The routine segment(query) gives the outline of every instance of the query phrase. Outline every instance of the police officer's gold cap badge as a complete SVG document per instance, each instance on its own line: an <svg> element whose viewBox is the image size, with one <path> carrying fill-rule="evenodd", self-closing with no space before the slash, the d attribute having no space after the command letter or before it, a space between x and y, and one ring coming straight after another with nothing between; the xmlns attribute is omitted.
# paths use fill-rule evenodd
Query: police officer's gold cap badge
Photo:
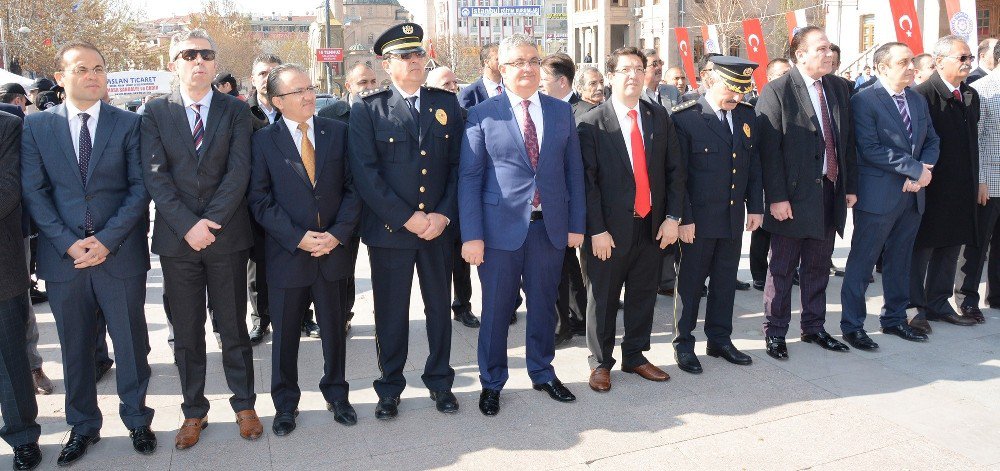
<svg viewBox="0 0 1000 471"><path fill-rule="evenodd" d="M403 33L408 35L413 34L414 30L413 26L409 25L403 25L402 28Z"/></svg>
<svg viewBox="0 0 1000 471"><path fill-rule="evenodd" d="M443 125L447 125L448 117L446 112L442 109L438 109L435 113L435 117L440 124Z"/></svg>

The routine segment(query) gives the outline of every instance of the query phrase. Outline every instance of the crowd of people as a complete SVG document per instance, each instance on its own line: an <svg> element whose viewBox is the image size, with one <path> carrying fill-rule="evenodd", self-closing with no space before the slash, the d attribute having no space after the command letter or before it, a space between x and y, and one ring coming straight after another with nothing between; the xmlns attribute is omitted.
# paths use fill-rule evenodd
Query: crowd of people
<svg viewBox="0 0 1000 471"><path fill-rule="evenodd" d="M409 344L410 294L417 273L429 347L421 379L438 412L458 412L451 361L452 320L478 332L479 410L486 416L498 415L508 374L508 332L526 303L526 366L533 388L560 402L577 400L552 368L557 345L581 334L591 354L590 389L603 394L611 391L618 311L624 319L620 369L650 381L667 381L670 376L648 358L657 296L675 297L673 352L679 370L702 373L694 335L703 299L706 354L745 367L754 361L731 342L735 291L763 290L765 352L786 361L794 284L801 290L801 340L833 352L879 349L866 332L866 290L880 264L885 302L878 322L884 335L926 342L934 320L969 327L984 322L978 289L989 252L987 306L1000 306L1000 253L992 234L1000 219L1000 156L993 129L1000 114L1000 72L970 75L975 57L959 37L943 36L930 54L916 57L904 43L885 43L873 54L874 77L858 85L836 74L840 52L815 25L797 30L786 57L765 64L769 84L755 91L751 74L759 65L738 57L706 54L690 87L681 68L665 68L656 51L623 46L606 56L605 69L581 68L566 54L541 55L532 39L517 34L481 48L482 77L460 91L455 73L444 66L427 72L421 26L407 22L387 29L373 44L392 83L378 88L373 69L361 63L348 70L346 98L317 111L316 88L305 68L265 53L251 64L254 90L244 102L231 75L217 75L215 41L202 29L180 32L171 37L169 70L176 74L176 90L131 112L107 105L106 65L99 47L81 40L65 43L56 54L59 105L22 113L42 96L5 85L1 92L0 139L0 301L3 439L14 448L14 469L32 469L41 462L35 393L53 392L37 352L38 332L30 304L27 235L37 226L37 276L44 280L61 347L69 436L56 463L69 466L99 441L102 422L96 383L115 364L120 416L138 453L152 454L158 446L146 397L151 374L144 302L151 253L158 255L184 418L174 438L177 450L196 446L207 425L205 322L212 320L239 435L253 441L265 432L255 409L253 346L272 336L270 395L276 409L271 432L280 437L294 432L301 393L296 362L301 336L320 337L324 361L320 390L336 423L357 424L345 375L347 334L353 317L355 264L363 242L370 262L378 365L376 419L398 416ZM842 274L840 340L825 330L830 274ZM844 235L849 212L855 225L845 271L832 266L835 237ZM751 282L737 280L744 232L750 232ZM1000 48L991 39L978 46L980 68L999 63ZM477 267L482 295L480 319L472 312L471 266ZM107 355L106 335L113 341L114 361Z"/></svg>

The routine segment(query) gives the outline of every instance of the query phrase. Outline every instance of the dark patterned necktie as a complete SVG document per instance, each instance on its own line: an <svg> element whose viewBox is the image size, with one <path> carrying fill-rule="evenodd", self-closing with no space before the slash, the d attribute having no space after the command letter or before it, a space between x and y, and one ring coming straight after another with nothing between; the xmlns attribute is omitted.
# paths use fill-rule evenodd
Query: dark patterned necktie
<svg viewBox="0 0 1000 471"><path fill-rule="evenodd" d="M409 110L415 122L419 123L419 111L416 104L418 98L417 94L412 96L408 97L404 100L407 102Z"/></svg>
<svg viewBox="0 0 1000 471"><path fill-rule="evenodd" d="M198 103L191 104L191 107L195 114L195 121L193 131L194 144L196 151L200 151L203 142L204 132L204 126L201 114L200 113L200 108L202 105Z"/></svg>
<svg viewBox="0 0 1000 471"><path fill-rule="evenodd" d="M92 142L92 137L87 123L90 117L88 113L80 113L81 127L79 138L79 146L78 165L84 187L86 188L88 175L89 163L93 151ZM88 206L85 213L84 226L84 231L89 231L93 230L93 224L92 215Z"/></svg>
<svg viewBox="0 0 1000 471"><path fill-rule="evenodd" d="M730 127L729 122L727 118L728 114L727 110L723 109L720 109L721 113L721 117L720 121L726 133L730 137L732 137L732 130Z"/></svg>
<svg viewBox="0 0 1000 471"><path fill-rule="evenodd" d="M530 100L522 100L523 120L522 133L524 137L525 147L533 170L537 170L539 158L539 143L537 135L537 131L529 112L529 108L531 104ZM540 206L540 195L537 186L532 201L532 206L536 207Z"/></svg>
<svg viewBox="0 0 1000 471"><path fill-rule="evenodd" d="M894 95L897 107L908 134L909 139L912 141L912 128L911 119L907 109L905 96L904 93L899 93L901 94Z"/></svg>
<svg viewBox="0 0 1000 471"><path fill-rule="evenodd" d="M818 80L813 83L817 93L820 106L823 138L824 137L826 161L826 176L831 182L836 183L839 172L837 151L834 139L831 116L825 98L821 81Z"/></svg>

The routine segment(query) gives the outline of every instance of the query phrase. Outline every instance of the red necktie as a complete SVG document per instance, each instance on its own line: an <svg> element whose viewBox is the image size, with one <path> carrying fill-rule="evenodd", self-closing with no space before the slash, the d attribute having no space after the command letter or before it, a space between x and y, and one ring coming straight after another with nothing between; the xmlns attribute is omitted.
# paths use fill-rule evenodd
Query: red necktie
<svg viewBox="0 0 1000 471"><path fill-rule="evenodd" d="M837 150L833 135L833 130L831 116L825 98L821 81L818 80L813 83L817 93L820 106L820 110L822 114L821 121L823 129L822 129L825 145L826 163L827 169L826 176L831 182L836 183L839 171L837 159Z"/></svg>
<svg viewBox="0 0 1000 471"><path fill-rule="evenodd" d="M649 181L647 169L646 157L644 149L644 141L638 125L636 110L631 110L627 113L631 121L632 129L630 135L632 154L634 176L636 189L635 193L634 210L640 217L646 217L651 210Z"/></svg>
<svg viewBox="0 0 1000 471"><path fill-rule="evenodd" d="M955 99L961 102L962 101L962 97L961 94L958 89L954 89L952 93Z"/></svg>
<svg viewBox="0 0 1000 471"><path fill-rule="evenodd" d="M501 95L503 91L502 86L500 85L498 85L496 89L497 91L497 95Z"/></svg>

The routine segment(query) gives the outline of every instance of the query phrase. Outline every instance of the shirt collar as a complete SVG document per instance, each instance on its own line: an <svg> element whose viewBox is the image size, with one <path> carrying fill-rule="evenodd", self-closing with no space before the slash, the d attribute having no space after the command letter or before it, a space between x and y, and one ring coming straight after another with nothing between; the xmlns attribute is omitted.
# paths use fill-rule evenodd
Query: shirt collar
<svg viewBox="0 0 1000 471"><path fill-rule="evenodd" d="M522 107L521 103L524 99L512 92L506 90L506 94L514 110L520 110ZM539 94L536 90L531 96L527 98L533 105L541 106Z"/></svg>
<svg viewBox="0 0 1000 471"><path fill-rule="evenodd" d="M289 119L286 115L282 115L282 119L283 119L286 125L293 134L297 130L300 123ZM309 130L314 130L314 121L313 117L311 117L305 121L307 125Z"/></svg>
<svg viewBox="0 0 1000 471"><path fill-rule="evenodd" d="M561 100L565 102L569 102L572 97L573 97L574 93L573 91L570 91L566 96L561 99Z"/></svg>
<svg viewBox="0 0 1000 471"><path fill-rule="evenodd" d="M493 82L493 81L484 76L483 75L482 80L483 82L488 91L491 92L495 91L498 86L502 88L502 83Z"/></svg>
<svg viewBox="0 0 1000 471"><path fill-rule="evenodd" d="M639 102L636 103L635 107L631 108L627 107L624 103L612 97L611 99L613 107L617 116L618 116L620 120L623 118L628 119L628 113L632 110L636 110L638 117L639 109Z"/></svg>
<svg viewBox="0 0 1000 471"><path fill-rule="evenodd" d="M887 82L883 77L884 76L879 76L878 80L880 81L883 87L890 96L894 97L901 94L905 95L905 88L898 93L893 91L893 90Z"/></svg>
<svg viewBox="0 0 1000 471"><path fill-rule="evenodd" d="M73 105L71 101L67 100L65 101L67 112L67 117L70 119L76 118L80 113L87 113L90 117L88 122L96 122L99 117L102 101L97 101L96 103L86 110L80 110Z"/></svg>
<svg viewBox="0 0 1000 471"><path fill-rule="evenodd" d="M209 108L212 99L215 92L210 88L207 94L200 100L196 102L183 90L179 91L185 108L190 108L190 106L196 103L200 104L202 110Z"/></svg>
<svg viewBox="0 0 1000 471"><path fill-rule="evenodd" d="M420 97L420 88L418 88L416 92L412 94L407 93L399 87L396 87L394 84L394 87L404 100L405 100L410 97L415 96Z"/></svg>
<svg viewBox="0 0 1000 471"><path fill-rule="evenodd" d="M713 111L716 116L719 116L719 111L723 108L719 107L706 97L705 102L707 102L709 106ZM811 83L813 82L809 82L810 86L812 86ZM810 81L811 79L806 78Z"/></svg>
<svg viewBox="0 0 1000 471"><path fill-rule="evenodd" d="M942 82L947 88L949 92L953 94L954 90L959 90L959 87L952 86L949 82L939 75L938 77L939 77Z"/></svg>

